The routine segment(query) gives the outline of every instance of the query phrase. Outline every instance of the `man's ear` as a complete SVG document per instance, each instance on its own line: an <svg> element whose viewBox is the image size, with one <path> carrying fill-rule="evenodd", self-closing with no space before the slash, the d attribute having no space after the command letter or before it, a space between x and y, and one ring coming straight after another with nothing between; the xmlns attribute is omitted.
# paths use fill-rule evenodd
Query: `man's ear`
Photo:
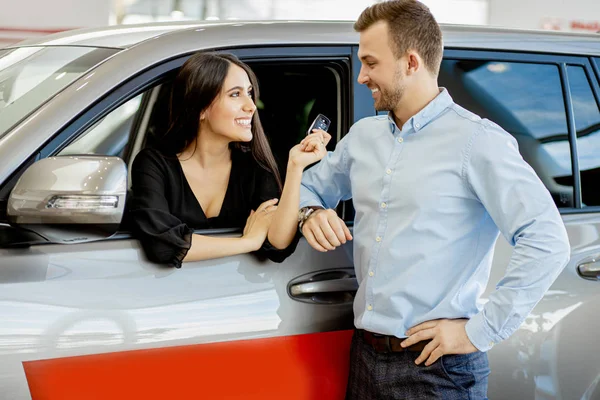
<svg viewBox="0 0 600 400"><path fill-rule="evenodd" d="M408 51L406 57L406 71L407 75L413 74L418 72L423 66L423 61L420 55L414 51Z"/></svg>

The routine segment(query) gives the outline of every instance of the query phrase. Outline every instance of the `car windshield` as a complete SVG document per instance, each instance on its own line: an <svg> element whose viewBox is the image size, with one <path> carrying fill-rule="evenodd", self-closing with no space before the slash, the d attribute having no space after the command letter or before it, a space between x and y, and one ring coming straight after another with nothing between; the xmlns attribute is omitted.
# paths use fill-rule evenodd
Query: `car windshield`
<svg viewBox="0 0 600 400"><path fill-rule="evenodd" d="M0 138L6 134L9 130L59 92L103 60L120 50L114 49L86 47L68 47L25 47L0 50Z"/></svg>

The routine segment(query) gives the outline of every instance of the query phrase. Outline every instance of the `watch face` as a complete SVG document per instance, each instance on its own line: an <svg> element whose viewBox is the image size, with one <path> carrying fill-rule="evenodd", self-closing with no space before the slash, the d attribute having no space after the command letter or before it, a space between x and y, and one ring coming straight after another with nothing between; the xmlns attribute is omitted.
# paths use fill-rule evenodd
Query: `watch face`
<svg viewBox="0 0 600 400"><path fill-rule="evenodd" d="M305 213L305 209L303 208L298 211L298 222L302 221L303 218Z"/></svg>

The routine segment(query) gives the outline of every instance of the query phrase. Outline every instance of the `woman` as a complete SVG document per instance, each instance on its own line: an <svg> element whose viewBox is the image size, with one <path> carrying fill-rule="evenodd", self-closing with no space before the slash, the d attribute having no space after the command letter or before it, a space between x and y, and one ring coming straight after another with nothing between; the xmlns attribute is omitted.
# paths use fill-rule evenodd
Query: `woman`
<svg viewBox="0 0 600 400"><path fill-rule="evenodd" d="M255 104L258 94L257 80L251 69L231 54L198 53L184 63L173 84L170 108L170 126L160 143L159 149L144 149L137 156L132 167L132 183L133 195L130 205L129 217L132 228L150 260L178 267L184 262L211 259L255 251L259 251L272 260L280 262L293 252L296 242L287 240L286 249L276 249L266 240L282 185L275 161L260 123ZM242 236L238 238L213 237L194 233L194 229L226 228L244 227ZM323 135L315 133L311 137L312 148L319 145L322 149L293 159L308 164L317 161L324 156Z"/></svg>

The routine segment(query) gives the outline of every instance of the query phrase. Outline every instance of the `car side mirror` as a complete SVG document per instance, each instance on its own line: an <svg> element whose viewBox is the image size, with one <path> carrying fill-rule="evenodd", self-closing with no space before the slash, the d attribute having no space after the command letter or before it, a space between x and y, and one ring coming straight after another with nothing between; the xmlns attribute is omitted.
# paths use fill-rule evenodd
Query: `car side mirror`
<svg viewBox="0 0 600 400"><path fill-rule="evenodd" d="M105 238L115 233L118 229L124 212L127 188L127 171L125 163L119 157L89 155L49 157L36 162L29 167L18 180L8 199L7 215L10 223L34 232L51 242L65 243L82 242Z"/></svg>

